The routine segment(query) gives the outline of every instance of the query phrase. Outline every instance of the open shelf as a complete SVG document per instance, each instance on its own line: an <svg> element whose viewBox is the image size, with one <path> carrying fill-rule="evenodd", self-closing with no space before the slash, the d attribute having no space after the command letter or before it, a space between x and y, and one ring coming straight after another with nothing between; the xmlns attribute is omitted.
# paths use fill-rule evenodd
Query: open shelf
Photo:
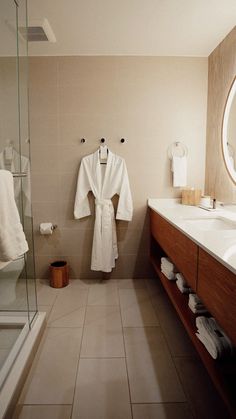
<svg viewBox="0 0 236 419"><path fill-rule="evenodd" d="M199 340L196 335L196 328L195 321L197 316L188 308L188 296L181 293L176 285L175 281L168 280L162 273L160 267L160 258L166 254L152 236L151 241L151 262L160 280L179 316L185 328L210 376L225 403L232 417L236 418L236 355L235 357L222 360L214 360L207 351L204 346Z"/></svg>

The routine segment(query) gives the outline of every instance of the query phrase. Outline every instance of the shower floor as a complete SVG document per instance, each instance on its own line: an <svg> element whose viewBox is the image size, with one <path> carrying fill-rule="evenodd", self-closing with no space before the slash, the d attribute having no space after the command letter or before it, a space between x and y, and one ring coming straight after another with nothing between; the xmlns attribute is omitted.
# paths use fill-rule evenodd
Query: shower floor
<svg viewBox="0 0 236 419"><path fill-rule="evenodd" d="M1 369L7 358L9 353L13 347L21 332L23 327L22 325L1 325L0 323L0 369Z"/></svg>

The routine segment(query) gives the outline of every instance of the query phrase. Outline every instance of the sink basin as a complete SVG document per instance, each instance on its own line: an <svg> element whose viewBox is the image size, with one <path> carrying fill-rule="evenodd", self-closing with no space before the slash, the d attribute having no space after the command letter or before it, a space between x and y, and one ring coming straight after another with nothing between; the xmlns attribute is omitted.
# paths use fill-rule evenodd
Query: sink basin
<svg viewBox="0 0 236 419"><path fill-rule="evenodd" d="M225 218L217 217L208 217L206 218L196 218L192 219L188 218L184 219L185 222L187 226L195 228L199 230L207 231L222 230L231 230L236 229L236 222L229 220Z"/></svg>

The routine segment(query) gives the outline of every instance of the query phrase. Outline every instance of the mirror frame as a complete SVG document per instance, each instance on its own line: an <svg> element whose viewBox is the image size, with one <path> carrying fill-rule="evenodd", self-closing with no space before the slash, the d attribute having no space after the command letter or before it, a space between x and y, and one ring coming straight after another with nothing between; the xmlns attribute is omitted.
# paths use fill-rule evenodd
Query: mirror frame
<svg viewBox="0 0 236 419"><path fill-rule="evenodd" d="M227 132L229 117L232 102L236 94L236 76L235 76L232 83L231 84L227 97L224 109L222 127L222 133L221 137L222 151L225 166L230 177L232 181L236 184L236 172L232 167L230 163L230 162L227 143Z"/></svg>

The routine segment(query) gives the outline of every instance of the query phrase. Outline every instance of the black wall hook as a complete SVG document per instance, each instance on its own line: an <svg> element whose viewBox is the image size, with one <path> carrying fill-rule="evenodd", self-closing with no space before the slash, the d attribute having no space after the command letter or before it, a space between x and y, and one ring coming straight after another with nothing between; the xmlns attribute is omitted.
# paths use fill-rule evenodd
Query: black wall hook
<svg viewBox="0 0 236 419"><path fill-rule="evenodd" d="M83 138L82 137L81 142L82 144L86 142L87 141Z"/></svg>
<svg viewBox="0 0 236 419"><path fill-rule="evenodd" d="M103 143L105 143L106 139L105 141L105 138L101 138L100 142Z"/></svg>
<svg viewBox="0 0 236 419"><path fill-rule="evenodd" d="M120 142L123 143L125 142L125 139L123 138L121 138Z"/></svg>

